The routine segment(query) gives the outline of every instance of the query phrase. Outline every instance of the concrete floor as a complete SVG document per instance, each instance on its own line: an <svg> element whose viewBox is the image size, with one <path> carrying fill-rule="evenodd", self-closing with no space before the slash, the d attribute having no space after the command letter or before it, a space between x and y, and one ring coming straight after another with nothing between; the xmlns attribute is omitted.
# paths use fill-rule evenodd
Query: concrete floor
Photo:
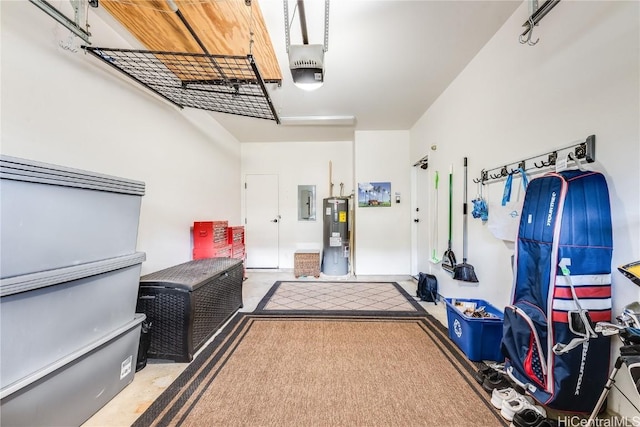
<svg viewBox="0 0 640 427"><path fill-rule="evenodd" d="M188 365L187 363L160 363L149 360L147 366L135 374L133 382L124 389L113 399L86 422L83 426L101 427L130 426L174 380ZM295 279L292 270L267 271L257 270L248 270L246 279L243 284L243 299L244 307L239 311L246 312L252 312L275 282L281 280L328 280L335 281L336 277L316 279L312 277L308 279L304 278ZM416 281L409 276L353 276L348 278L339 278L339 280L358 281L393 281L398 283L411 295L415 295L416 289ZM446 326L447 322L445 304L421 303L423 307Z"/></svg>

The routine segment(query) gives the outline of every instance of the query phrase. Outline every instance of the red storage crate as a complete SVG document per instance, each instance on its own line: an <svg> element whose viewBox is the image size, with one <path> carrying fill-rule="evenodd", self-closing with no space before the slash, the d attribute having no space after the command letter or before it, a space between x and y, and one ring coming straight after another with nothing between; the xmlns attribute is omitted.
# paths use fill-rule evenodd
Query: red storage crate
<svg viewBox="0 0 640 427"><path fill-rule="evenodd" d="M216 257L216 253L219 248L225 248L228 244L228 221L202 221L198 222L194 222L193 229L193 260Z"/></svg>
<svg viewBox="0 0 640 427"><path fill-rule="evenodd" d="M232 256L232 245L227 245L217 248L215 248L213 253L213 257L222 257L231 258Z"/></svg>
<svg viewBox="0 0 640 427"><path fill-rule="evenodd" d="M232 245L232 253L231 257L234 258L240 259L244 259L245 255L245 246L243 245Z"/></svg>
<svg viewBox="0 0 640 427"><path fill-rule="evenodd" d="M228 221L204 221L202 222L194 222L193 232L194 244L195 248L202 246L207 247L211 246L214 247L220 247L228 244L228 236L227 232L228 228Z"/></svg>
<svg viewBox="0 0 640 427"><path fill-rule="evenodd" d="M244 246L245 242L244 231L244 226L232 226L228 228L227 234L228 238L228 243L234 246Z"/></svg>
<svg viewBox="0 0 640 427"><path fill-rule="evenodd" d="M202 246L198 247L194 247L193 250L193 260L203 259L208 258L213 258L214 256L214 248L211 246L207 247L205 246Z"/></svg>

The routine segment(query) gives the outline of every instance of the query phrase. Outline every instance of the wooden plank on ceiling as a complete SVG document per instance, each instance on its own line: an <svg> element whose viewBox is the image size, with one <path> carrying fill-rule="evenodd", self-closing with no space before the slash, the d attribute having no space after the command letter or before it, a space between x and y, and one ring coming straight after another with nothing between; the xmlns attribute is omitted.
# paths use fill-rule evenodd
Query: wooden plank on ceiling
<svg viewBox="0 0 640 427"><path fill-rule="evenodd" d="M264 81L281 81L282 76L268 32L257 0L252 0L250 7L245 4L245 0L174 0L180 11L211 55L231 55L246 56L250 51L251 30L253 34L254 43L251 50ZM204 53L185 26L164 0L103 0L99 3L149 50L197 53Z"/></svg>

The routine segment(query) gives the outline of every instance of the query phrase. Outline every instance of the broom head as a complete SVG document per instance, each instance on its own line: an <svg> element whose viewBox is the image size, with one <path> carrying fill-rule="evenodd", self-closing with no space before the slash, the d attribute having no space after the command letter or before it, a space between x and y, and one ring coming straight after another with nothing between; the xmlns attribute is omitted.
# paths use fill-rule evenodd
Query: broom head
<svg viewBox="0 0 640 427"><path fill-rule="evenodd" d="M453 270L453 279L462 281L471 282L480 282L477 278L475 273L474 268L471 264L466 263L465 259L464 262L455 266Z"/></svg>
<svg viewBox="0 0 640 427"><path fill-rule="evenodd" d="M450 273L454 273L454 271L456 264L456 260L455 255L451 249L447 249L444 254L443 257L441 265L444 270Z"/></svg>

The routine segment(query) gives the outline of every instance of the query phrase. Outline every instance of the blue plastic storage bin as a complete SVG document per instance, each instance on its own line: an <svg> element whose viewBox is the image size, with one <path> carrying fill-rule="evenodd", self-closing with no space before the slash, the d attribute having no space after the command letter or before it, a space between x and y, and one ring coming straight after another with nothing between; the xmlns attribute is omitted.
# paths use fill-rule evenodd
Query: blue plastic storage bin
<svg viewBox="0 0 640 427"><path fill-rule="evenodd" d="M485 300L477 299L445 298L447 309L448 329L450 338L465 354L469 360L474 361L490 360L493 361L503 361L504 357L500 350L503 326L503 313ZM484 306L486 312L496 315L496 318L476 318L464 315L456 306L455 308L453 301L464 302L472 302L476 304L476 307Z"/></svg>

